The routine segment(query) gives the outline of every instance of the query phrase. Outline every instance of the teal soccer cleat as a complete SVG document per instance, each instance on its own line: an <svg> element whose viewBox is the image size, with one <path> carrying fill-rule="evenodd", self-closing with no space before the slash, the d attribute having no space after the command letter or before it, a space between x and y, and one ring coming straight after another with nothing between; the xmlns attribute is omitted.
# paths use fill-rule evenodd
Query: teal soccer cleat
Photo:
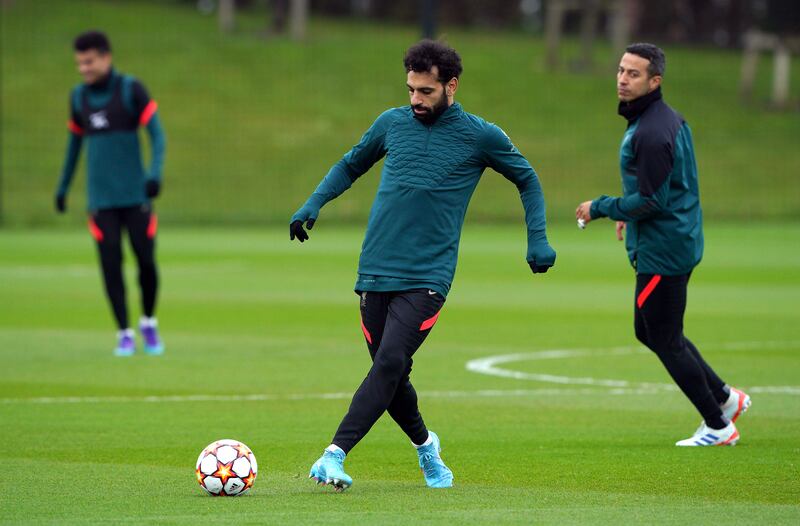
<svg viewBox="0 0 800 526"><path fill-rule="evenodd" d="M419 458L419 465L425 479L427 486L433 488L448 488L453 486L453 476L452 472L444 463L440 455L441 450L440 441L437 435L433 431L428 431L433 443L428 445L419 447L417 451Z"/></svg>
<svg viewBox="0 0 800 526"><path fill-rule="evenodd" d="M352 486L352 478L344 472L343 463L346 456L344 452L340 450L332 451L326 450L322 456L313 464L309 474L309 478L313 478L317 484L324 485L331 484L337 492L341 492Z"/></svg>

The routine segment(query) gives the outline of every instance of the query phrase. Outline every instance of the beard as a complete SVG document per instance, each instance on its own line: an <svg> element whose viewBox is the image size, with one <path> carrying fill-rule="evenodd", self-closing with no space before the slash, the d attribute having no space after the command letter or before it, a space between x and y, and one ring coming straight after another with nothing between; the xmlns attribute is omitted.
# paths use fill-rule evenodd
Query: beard
<svg viewBox="0 0 800 526"><path fill-rule="evenodd" d="M420 104L421 105L412 106L412 109L420 110L424 110L424 113L419 114L415 112L414 114L414 118L427 125L433 124L448 108L448 99L445 92L443 91L442 96L433 106L432 108L427 108Z"/></svg>

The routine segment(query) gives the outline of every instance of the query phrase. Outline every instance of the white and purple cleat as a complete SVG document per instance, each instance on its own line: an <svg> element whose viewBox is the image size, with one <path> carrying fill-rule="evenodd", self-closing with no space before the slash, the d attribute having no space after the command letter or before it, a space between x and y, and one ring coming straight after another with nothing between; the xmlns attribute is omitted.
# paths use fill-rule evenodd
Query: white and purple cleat
<svg viewBox="0 0 800 526"><path fill-rule="evenodd" d="M150 355L160 355L164 353L164 346L162 341L159 336L156 319L143 317L140 322L139 328L144 342L144 353Z"/></svg>
<svg viewBox="0 0 800 526"><path fill-rule="evenodd" d="M114 355L120 357L127 357L132 356L135 352L135 337L132 328L118 331L118 341L117 346L114 350Z"/></svg>

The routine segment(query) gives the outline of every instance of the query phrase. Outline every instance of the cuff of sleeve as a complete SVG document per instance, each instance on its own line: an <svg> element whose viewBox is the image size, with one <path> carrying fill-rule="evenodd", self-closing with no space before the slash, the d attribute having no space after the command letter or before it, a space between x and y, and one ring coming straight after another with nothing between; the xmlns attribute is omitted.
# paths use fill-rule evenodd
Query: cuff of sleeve
<svg viewBox="0 0 800 526"><path fill-rule="evenodd" d="M549 243L545 233L541 232L533 235L532 237L529 237L526 258L527 261L531 261L535 259L536 254L540 253L543 247L549 247Z"/></svg>
<svg viewBox="0 0 800 526"><path fill-rule="evenodd" d="M313 204L312 200L314 196L312 196L301 208L294 213L290 220L290 224L296 221L302 221L304 222L309 219L315 219L318 217L321 207Z"/></svg>
<svg viewBox="0 0 800 526"><path fill-rule="evenodd" d="M590 208L590 215L593 220L598 218L607 217L608 214L607 209L607 202L610 198L604 195L592 201Z"/></svg>

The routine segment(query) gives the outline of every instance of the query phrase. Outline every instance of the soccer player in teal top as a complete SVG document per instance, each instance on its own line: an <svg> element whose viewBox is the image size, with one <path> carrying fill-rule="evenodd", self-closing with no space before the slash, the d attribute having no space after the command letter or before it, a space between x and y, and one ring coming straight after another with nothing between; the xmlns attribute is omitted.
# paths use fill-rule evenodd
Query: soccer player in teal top
<svg viewBox="0 0 800 526"><path fill-rule="evenodd" d="M70 98L69 145L55 200L56 211L63 213L66 209L66 198L84 140L88 143L88 185L89 229L97 244L106 290L119 330L115 355L130 356L135 352L134 332L129 326L122 267L122 229L127 230L138 264L143 313L140 323L146 353L154 355L163 353L164 347L158 333L155 311L158 283L155 249L157 220L150 201L159 195L165 143L156 104L142 84L131 76L120 74L112 66L111 45L104 33L92 31L78 36L74 43L76 63L84 82L73 89ZM151 140L151 165L147 172L143 169L137 130L141 126L146 128Z"/></svg>
<svg viewBox="0 0 800 526"><path fill-rule="evenodd" d="M703 250L702 213L699 198L697 170L691 131L684 118L663 101L661 87L666 61L663 51L653 44L640 43L630 45L621 59L617 75L618 113L628 121L620 152L620 163L624 195L620 197L603 196L580 204L576 211L576 218L586 224L593 220L606 217L616 221L617 238L622 241L624 229L629 258L636 272L634 323L636 337L656 354L676 383L702 416L704 420L692 437L676 442L678 446L735 445L740 438L734 422L750 406L750 397L740 390L728 387L704 359L697 348L682 332L688 284L693 268L700 262Z"/></svg>
<svg viewBox="0 0 800 526"><path fill-rule="evenodd" d="M534 273L546 272L557 258L546 237L544 196L535 171L499 127L467 112L454 99L462 70L461 59L455 50L439 42L424 40L409 49L404 60L411 105L388 110L381 114L357 144L329 172L310 197L290 219L290 238L303 242L309 238L304 226L311 230L323 206L347 190L356 179L385 157L380 183L371 211L361 253L355 290L360 297L361 327L373 362L328 448L312 467L309 476L322 484L331 484L341 492L353 483L342 467L346 455L361 440L384 412L388 412L417 448L419 463L428 487L451 487L454 476L441 459L438 435L427 429L419 412L416 393L409 379L413 356L435 324L454 276L460 235L467 206L484 170L489 166L517 186L524 207L527 230L527 262Z"/></svg>

